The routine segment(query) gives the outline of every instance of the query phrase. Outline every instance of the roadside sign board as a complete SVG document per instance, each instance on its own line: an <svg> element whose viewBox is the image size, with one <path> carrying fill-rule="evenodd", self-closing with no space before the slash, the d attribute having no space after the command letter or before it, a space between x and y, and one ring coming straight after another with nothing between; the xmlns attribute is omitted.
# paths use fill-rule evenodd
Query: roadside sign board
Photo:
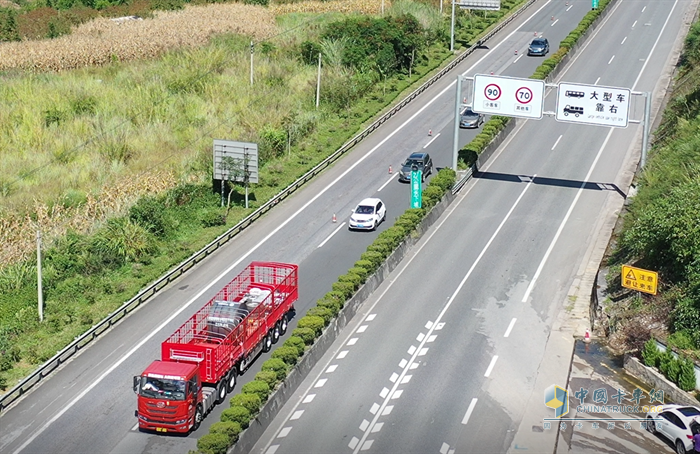
<svg viewBox="0 0 700 454"><path fill-rule="evenodd" d="M621 277L622 279L622 286L630 289L652 294L652 295L656 295L657 291L658 277L658 273L653 271L646 270L626 265L622 265Z"/></svg>
<svg viewBox="0 0 700 454"><path fill-rule="evenodd" d="M597 9L599 6L599 0L592 0L592 9Z"/></svg>
<svg viewBox="0 0 700 454"><path fill-rule="evenodd" d="M595 85L564 83L559 83L557 91L556 116L557 121L604 126L620 127L624 128L628 126L631 90L626 88L607 87Z"/></svg>
<svg viewBox="0 0 700 454"><path fill-rule="evenodd" d="M463 9L486 10L500 10L500 0L460 0L456 2L459 7Z"/></svg>
<svg viewBox="0 0 700 454"><path fill-rule="evenodd" d="M214 180L230 180L238 182L258 183L258 143L253 143L241 142L226 140L214 139L213 144L213 158L214 162L213 171L213 176Z"/></svg>
<svg viewBox="0 0 700 454"><path fill-rule="evenodd" d="M413 170L411 173L411 208L422 208L422 170Z"/></svg>
<svg viewBox="0 0 700 454"><path fill-rule="evenodd" d="M544 95L545 82L542 80L478 74L474 76L472 110L478 113L516 117L541 119L543 115Z"/></svg>

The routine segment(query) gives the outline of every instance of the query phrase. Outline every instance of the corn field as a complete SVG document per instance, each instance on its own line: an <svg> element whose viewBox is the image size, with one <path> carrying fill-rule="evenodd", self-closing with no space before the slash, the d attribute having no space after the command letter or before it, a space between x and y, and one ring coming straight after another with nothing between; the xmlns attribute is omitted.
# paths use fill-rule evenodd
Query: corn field
<svg viewBox="0 0 700 454"><path fill-rule="evenodd" d="M102 18L80 25L69 35L49 40L0 43L0 70L18 69L37 72L69 70L89 66L99 66L118 61L128 61L156 57L171 49L186 47L197 47L206 44L213 35L228 33L247 35L256 40L262 40L273 36L277 31L274 14L265 7L232 3L201 6L188 6L182 11L158 12L153 19L120 21Z"/></svg>

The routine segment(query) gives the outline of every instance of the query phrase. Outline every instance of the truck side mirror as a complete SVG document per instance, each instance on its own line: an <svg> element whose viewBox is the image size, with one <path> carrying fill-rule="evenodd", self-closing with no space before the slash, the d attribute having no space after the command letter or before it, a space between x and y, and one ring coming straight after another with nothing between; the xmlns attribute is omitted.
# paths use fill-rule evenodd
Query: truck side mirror
<svg viewBox="0 0 700 454"><path fill-rule="evenodd" d="M140 380L140 376L134 376L133 379L133 389L134 393L138 393L138 389Z"/></svg>

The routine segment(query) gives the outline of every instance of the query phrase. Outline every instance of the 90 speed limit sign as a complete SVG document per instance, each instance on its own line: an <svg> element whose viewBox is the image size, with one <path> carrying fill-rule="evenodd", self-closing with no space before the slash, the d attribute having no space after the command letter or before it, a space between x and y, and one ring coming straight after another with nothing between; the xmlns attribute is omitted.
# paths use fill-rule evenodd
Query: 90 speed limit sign
<svg viewBox="0 0 700 454"><path fill-rule="evenodd" d="M541 119L543 115L544 94L545 82L540 80L476 74L474 78L473 91L473 102L472 111L485 114Z"/></svg>

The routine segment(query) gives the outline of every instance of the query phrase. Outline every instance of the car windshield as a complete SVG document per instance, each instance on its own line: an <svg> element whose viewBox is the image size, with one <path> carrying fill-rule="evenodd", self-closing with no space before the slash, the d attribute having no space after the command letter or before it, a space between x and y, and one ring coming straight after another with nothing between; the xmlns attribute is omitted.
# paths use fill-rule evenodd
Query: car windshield
<svg viewBox="0 0 700 454"><path fill-rule="evenodd" d="M533 40L532 45L533 46L543 46L545 45L545 41L543 40Z"/></svg>
<svg viewBox="0 0 700 454"><path fill-rule="evenodd" d="M360 214L373 214L374 212L374 207L372 206L365 206L362 205L358 206L355 212L355 213Z"/></svg>
<svg viewBox="0 0 700 454"><path fill-rule="evenodd" d="M423 166L423 161L418 159L414 159L408 158L404 164L404 166L411 166L415 165L421 167L419 166Z"/></svg>
<svg viewBox="0 0 700 454"><path fill-rule="evenodd" d="M184 401L185 397L186 382L182 380L164 379L154 378L142 375L139 390L140 395L151 398Z"/></svg>
<svg viewBox="0 0 700 454"><path fill-rule="evenodd" d="M678 408L677 411L686 417L692 417L700 415L700 411L698 408L692 407L681 407L683 408Z"/></svg>
<svg viewBox="0 0 700 454"><path fill-rule="evenodd" d="M467 109L463 111L461 115L467 117L476 117L478 114L469 109Z"/></svg>

